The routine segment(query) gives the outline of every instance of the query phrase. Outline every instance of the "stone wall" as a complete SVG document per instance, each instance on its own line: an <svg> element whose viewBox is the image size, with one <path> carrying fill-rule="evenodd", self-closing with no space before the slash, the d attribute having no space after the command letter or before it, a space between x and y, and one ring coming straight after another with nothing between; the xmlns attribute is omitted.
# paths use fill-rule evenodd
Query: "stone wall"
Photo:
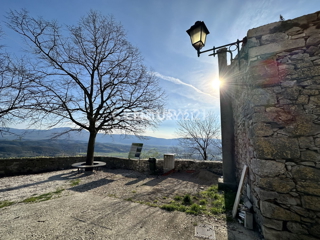
<svg viewBox="0 0 320 240"><path fill-rule="evenodd" d="M253 207L255 220L266 239L306 239L311 240L319 239L320 233L320 48L320 12L315 13L290 20L273 23L249 30L247 34L247 43L243 46L239 55L239 59L235 59L228 68L228 82L232 96L235 136L235 157L238 180L244 164L250 168L244 185L243 198L248 191Z"/></svg>
<svg viewBox="0 0 320 240"><path fill-rule="evenodd" d="M85 161L85 157L61 157L57 158L34 158L12 159L0 159L0 177L16 175L37 173L67 169L71 169L73 163ZM107 163L106 167L113 169L128 169L137 171L142 172L149 172L149 164L148 160L143 160L129 159L109 157L95 157L95 161L103 161ZM222 162L216 161L209 161L187 160L180 159L175 161L175 170L192 170L207 169L207 170L217 174L222 175ZM157 160L156 165L160 172L163 171L163 160Z"/></svg>

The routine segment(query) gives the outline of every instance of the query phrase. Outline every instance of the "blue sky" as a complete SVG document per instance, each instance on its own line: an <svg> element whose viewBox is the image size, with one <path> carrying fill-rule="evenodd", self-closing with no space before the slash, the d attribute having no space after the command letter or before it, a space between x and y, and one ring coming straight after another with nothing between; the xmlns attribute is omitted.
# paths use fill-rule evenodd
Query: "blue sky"
<svg viewBox="0 0 320 240"><path fill-rule="evenodd" d="M113 15L116 20L122 23L127 32L128 39L134 46L138 47L144 58L146 64L159 78L161 86L165 89L168 97L166 107L171 113L171 117L163 122L156 130L147 130L146 135L169 138L175 137L176 123L174 113L201 114L206 111L213 111L219 114L219 96L218 91L211 83L218 78L218 71L217 58L209 57L204 53L198 58L195 51L191 45L186 30L198 20L205 22L210 32L205 49L219 46L233 42L246 36L248 30L259 26L278 21L280 13L286 20L315 12L320 10L320 0L314 0L190 0L60 0L1 0L0 23L6 35L0 43L7 46L7 51L19 52L23 45L19 37L6 27L4 23L4 16L8 10L19 10L23 8L27 9L32 16L42 16L49 20L55 19L64 24L75 24L81 16L86 15L90 9L97 10L106 15Z"/></svg>

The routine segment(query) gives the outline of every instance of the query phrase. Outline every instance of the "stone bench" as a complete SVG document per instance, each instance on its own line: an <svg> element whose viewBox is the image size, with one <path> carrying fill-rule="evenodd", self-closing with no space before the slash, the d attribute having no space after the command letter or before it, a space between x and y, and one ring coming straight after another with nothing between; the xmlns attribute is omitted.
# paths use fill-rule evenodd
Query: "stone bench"
<svg viewBox="0 0 320 240"><path fill-rule="evenodd" d="M72 164L72 168L73 167L78 169L78 174L80 171L80 170L88 168L88 169L91 168L98 170L101 167L105 166L106 164L105 162L99 161L94 161L92 165L87 165L86 162L80 162Z"/></svg>

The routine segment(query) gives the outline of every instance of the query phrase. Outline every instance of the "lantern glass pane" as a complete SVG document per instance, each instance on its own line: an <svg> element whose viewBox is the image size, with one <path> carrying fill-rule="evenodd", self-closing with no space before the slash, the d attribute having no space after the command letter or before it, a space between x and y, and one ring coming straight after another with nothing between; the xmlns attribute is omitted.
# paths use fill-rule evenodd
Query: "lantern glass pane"
<svg viewBox="0 0 320 240"><path fill-rule="evenodd" d="M193 30L192 29L191 36L191 40L192 44L194 44L200 41L201 41L201 28L197 28Z"/></svg>

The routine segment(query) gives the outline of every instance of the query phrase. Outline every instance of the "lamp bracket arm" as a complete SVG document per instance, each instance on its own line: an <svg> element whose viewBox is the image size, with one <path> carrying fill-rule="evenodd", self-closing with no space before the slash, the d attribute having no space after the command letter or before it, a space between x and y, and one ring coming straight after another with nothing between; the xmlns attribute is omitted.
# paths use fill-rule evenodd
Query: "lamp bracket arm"
<svg viewBox="0 0 320 240"><path fill-rule="evenodd" d="M199 58L200 54L205 53L210 51L214 52L208 56L216 56L214 55L219 54L215 51L222 48L228 47L227 53L228 52L230 52L231 54L231 59L232 61L232 51L233 51L237 50L239 55L239 49L240 49L239 47L240 43L244 42L244 40L241 40L241 42L238 38L237 41L232 43L217 47L214 47L211 49L206 50L202 51L198 50L197 53L198 51L198 56ZM236 49L233 50L229 49L233 46L236 46Z"/></svg>

